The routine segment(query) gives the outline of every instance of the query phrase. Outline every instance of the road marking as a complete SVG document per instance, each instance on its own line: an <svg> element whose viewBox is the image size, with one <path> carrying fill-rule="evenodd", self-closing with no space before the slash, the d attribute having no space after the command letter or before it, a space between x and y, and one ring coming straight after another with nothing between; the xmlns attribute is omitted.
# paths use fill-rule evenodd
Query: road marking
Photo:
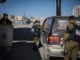
<svg viewBox="0 0 80 60"><path fill-rule="evenodd" d="M22 40L23 41L19 40L15 40L17 41L11 41L14 43L24 42L27 43L34 43L34 41L30 41Z"/></svg>

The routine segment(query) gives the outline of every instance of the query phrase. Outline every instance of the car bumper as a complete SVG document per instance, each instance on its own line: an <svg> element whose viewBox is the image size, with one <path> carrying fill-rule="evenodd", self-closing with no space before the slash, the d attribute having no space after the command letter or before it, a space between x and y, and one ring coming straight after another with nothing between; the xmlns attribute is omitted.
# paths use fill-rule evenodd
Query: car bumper
<svg viewBox="0 0 80 60"><path fill-rule="evenodd" d="M48 52L48 56L55 57L64 57L63 53L64 51L64 49L50 49L49 47ZM78 58L80 58L80 51L78 51Z"/></svg>
<svg viewBox="0 0 80 60"><path fill-rule="evenodd" d="M63 53L64 49L48 49L48 55L52 57L64 57Z"/></svg>

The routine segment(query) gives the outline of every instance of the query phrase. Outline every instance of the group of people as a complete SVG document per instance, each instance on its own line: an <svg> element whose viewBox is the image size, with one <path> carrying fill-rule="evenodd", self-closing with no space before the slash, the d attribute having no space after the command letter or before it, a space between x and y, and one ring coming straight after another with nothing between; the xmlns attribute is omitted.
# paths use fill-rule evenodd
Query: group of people
<svg viewBox="0 0 80 60"><path fill-rule="evenodd" d="M65 32L63 37L64 49L64 60L71 60L69 59L73 60L77 60L79 47L80 43L80 33L79 35L80 31L80 25L79 27L76 23L76 18L74 16L70 16L68 20L68 24L66 28L66 32ZM40 37L40 32L41 28L40 23L39 21L35 21L33 25L34 31L35 29L34 38L34 43L36 44Z"/></svg>
<svg viewBox="0 0 80 60"><path fill-rule="evenodd" d="M66 32L65 32L63 37L64 49L64 60L71 60L69 59L73 60L77 60L78 55L78 51L80 43L80 33L79 35L80 31L80 25L79 27L76 23L76 18L74 16L70 16L68 20L68 24L66 28ZM39 39L40 35L40 28L41 30L40 22L39 21L35 21L33 27L35 30L34 39L35 45Z"/></svg>
<svg viewBox="0 0 80 60"><path fill-rule="evenodd" d="M80 31L80 25L79 27L76 23L76 18L74 16L70 16L68 20L68 24L66 28L66 32L65 32L63 37L64 49L64 60L69 60L71 56L71 59L73 60L77 60L78 52L79 47L80 43L80 35L78 34L79 32L77 34L77 31ZM33 23L33 27L31 28L34 28L34 36L33 34L34 38L34 44L36 45L39 40L40 36L41 28L40 21L36 20L38 21L36 21ZM3 17L2 19L1 17L0 24L5 24L12 25L12 23L8 18L8 14L5 13L4 12Z"/></svg>
<svg viewBox="0 0 80 60"><path fill-rule="evenodd" d="M76 18L74 16L70 16L68 20L68 24L66 28L66 32L65 32L63 37L64 49L64 60L70 60L70 56L71 58L71 60L77 60L78 55L78 51L80 43L80 35L77 34L79 33L80 33L80 32L77 33L78 32L76 31L80 31L80 25L79 27L76 23ZM41 28L40 21L35 21L33 25L34 31L34 44L36 45L39 40L40 36ZM34 47L33 49L38 49Z"/></svg>

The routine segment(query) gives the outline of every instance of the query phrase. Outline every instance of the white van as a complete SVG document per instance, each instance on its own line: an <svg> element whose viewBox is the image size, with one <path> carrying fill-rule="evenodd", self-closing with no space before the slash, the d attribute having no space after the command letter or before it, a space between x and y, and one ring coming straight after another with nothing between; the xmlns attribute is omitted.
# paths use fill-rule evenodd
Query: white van
<svg viewBox="0 0 80 60"><path fill-rule="evenodd" d="M44 50L43 48L44 54L44 60L49 60L49 57L63 57L62 51L63 52L64 51L63 38L64 33L66 29L67 23L68 25L68 20L69 16L54 16L56 17L52 17L46 18L44 22L43 23L42 28L41 41L43 45ZM80 18L76 18L76 22L79 26L80 24ZM80 57L80 53L78 56Z"/></svg>

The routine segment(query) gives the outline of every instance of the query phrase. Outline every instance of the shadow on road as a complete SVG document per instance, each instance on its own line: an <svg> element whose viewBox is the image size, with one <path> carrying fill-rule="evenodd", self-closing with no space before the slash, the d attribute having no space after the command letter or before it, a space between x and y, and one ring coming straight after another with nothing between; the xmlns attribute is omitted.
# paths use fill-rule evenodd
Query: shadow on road
<svg viewBox="0 0 80 60"><path fill-rule="evenodd" d="M41 60L41 59L40 55L38 51L33 51L32 46L34 44L30 43L14 43L14 51L10 54L12 55L10 55L4 59L7 60ZM0 58L0 60L1 60L1 59Z"/></svg>

